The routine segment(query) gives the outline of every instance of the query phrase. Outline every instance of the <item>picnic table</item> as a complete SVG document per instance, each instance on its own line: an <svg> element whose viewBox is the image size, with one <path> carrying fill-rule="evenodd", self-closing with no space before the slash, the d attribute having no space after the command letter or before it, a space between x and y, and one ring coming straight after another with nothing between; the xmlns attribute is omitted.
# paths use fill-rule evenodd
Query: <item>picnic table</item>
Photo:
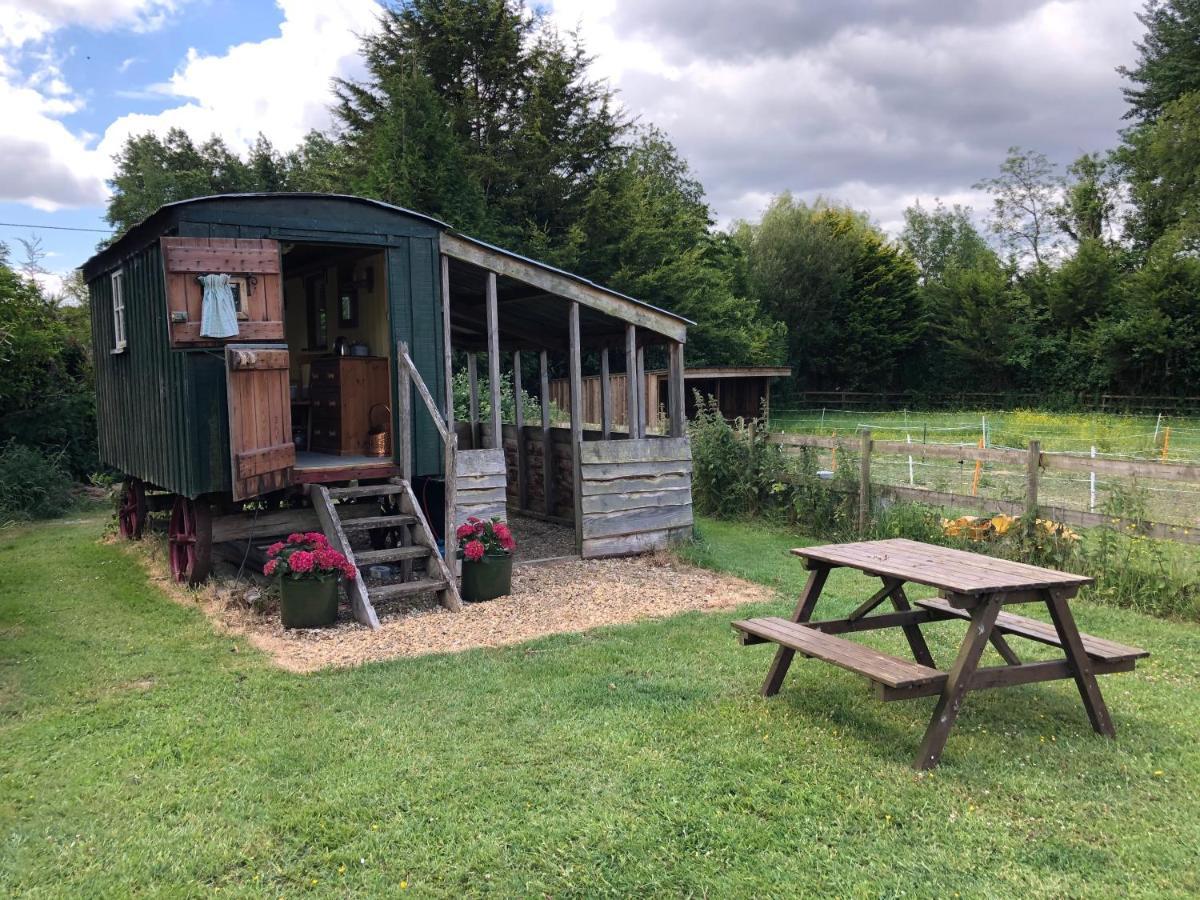
<svg viewBox="0 0 1200 900"><path fill-rule="evenodd" d="M1097 683L1096 675L1133 671L1136 660L1150 655L1144 650L1078 632L1068 602L1091 578L905 539L891 539L793 549L810 573L791 619L767 617L732 622L744 645L772 643L778 646L760 693L768 697L778 692L796 653L825 661L866 676L876 685L877 698L887 701L932 696L939 697L913 766L920 771L936 767L967 692L1059 679L1074 679L1094 730L1103 736L1115 737L1115 729ZM830 572L843 566L880 579L882 586L844 618L813 620L815 609ZM939 669L928 647L920 626L949 619L970 622L957 655L947 670ZM913 662L843 638L839 634L900 627L912 652ZM1064 658L1023 662L1007 640L1012 636L1063 649ZM1044 603L1049 612L1050 623L1004 611L1004 607L1023 603ZM903 587L909 582L936 588L940 597L910 602ZM980 659L989 641L1003 659L1005 665L980 667ZM893 609L871 614L887 600Z"/></svg>

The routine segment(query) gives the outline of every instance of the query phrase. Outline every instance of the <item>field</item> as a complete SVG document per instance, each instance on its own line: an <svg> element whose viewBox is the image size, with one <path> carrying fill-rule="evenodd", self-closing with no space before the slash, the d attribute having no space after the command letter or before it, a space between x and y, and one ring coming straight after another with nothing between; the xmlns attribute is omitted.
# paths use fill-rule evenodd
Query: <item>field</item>
<svg viewBox="0 0 1200 900"><path fill-rule="evenodd" d="M856 411L773 409L769 428L790 433L846 437L848 449L855 449L858 431L869 427L875 439L907 441L914 443L912 466L903 456L878 456L872 459L872 476L882 483L903 484L970 495L975 475L974 463L921 457L920 444L928 443L977 445L982 437L989 448L1026 449L1030 440L1040 440L1043 452L1095 453L1101 458L1200 463L1200 420L1092 413L1070 414L1023 410L1003 412ZM1047 471L1043 474L1038 492L1043 504L1104 511L1106 502L1125 506L1137 504L1148 520L1200 528L1200 484L1096 477L1093 484L1087 473ZM1021 466L984 463L977 488L980 496L1008 499L1023 498L1025 473ZM824 464L832 465L832 458L826 453Z"/></svg>
<svg viewBox="0 0 1200 900"><path fill-rule="evenodd" d="M1144 669L1102 681L1119 733L1114 743L1093 736L1071 683L1059 682L971 696L938 771L922 779L908 765L934 701L878 704L862 680L827 666L798 663L780 695L767 702L756 695L769 651L736 646L725 614L700 614L552 637L509 648L408 659L304 676L280 671L245 643L214 632L200 612L166 600L121 547L98 542L103 519L0 531L0 885L11 895L240 895L591 896L1195 896L1200 887L1200 627L1078 603L1081 628L1152 650ZM693 561L775 587L781 599L742 612L787 611L803 573L786 551L803 539L764 527L704 521ZM833 575L831 612L848 611L866 586L847 572ZM962 632L950 623L929 631L934 654L948 654ZM887 635L878 645L896 653L902 638Z"/></svg>

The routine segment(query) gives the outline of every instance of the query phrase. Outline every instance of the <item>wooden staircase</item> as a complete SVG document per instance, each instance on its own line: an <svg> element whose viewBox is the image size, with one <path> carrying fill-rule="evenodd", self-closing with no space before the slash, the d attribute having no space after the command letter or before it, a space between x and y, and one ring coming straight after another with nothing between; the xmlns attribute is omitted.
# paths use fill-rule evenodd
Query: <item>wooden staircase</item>
<svg viewBox="0 0 1200 900"><path fill-rule="evenodd" d="M310 496L319 521L331 545L345 555L359 570L357 577L345 585L356 619L377 630L380 626L373 603L429 592L436 592L442 605L453 612L461 609L461 601L454 577L439 550L433 534L408 481L392 479L385 483L337 488L313 485ZM368 586L363 578L362 567L383 563L399 565L400 577L391 583ZM378 505L379 514L343 518L340 513L347 505L358 507L364 504ZM370 535L373 549L353 551L351 537L364 532Z"/></svg>

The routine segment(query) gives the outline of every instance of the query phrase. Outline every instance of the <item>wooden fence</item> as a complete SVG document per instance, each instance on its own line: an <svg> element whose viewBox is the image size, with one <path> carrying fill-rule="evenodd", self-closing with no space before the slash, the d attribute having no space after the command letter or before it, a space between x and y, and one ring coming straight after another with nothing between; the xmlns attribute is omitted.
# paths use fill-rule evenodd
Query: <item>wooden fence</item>
<svg viewBox="0 0 1200 900"><path fill-rule="evenodd" d="M1200 529L1189 526L1124 519L1060 506L1040 505L1038 499L1039 476L1043 469L1195 483L1200 481L1200 465L1117 460L1041 451L1040 442L1031 440L1026 451L951 445L912 444L902 441L873 440L870 430L862 430L858 439L860 457L858 521L862 531L868 521L872 494L940 506L968 509L983 513L1021 515L1030 513L1059 522L1085 527L1112 525L1122 528L1131 527L1148 536L1200 545ZM995 499L914 487L873 483L869 480L872 454L936 457L958 460L1013 464L1025 467L1025 495L1022 501ZM786 447L854 450L853 442L830 437L772 433L767 440Z"/></svg>
<svg viewBox="0 0 1200 900"><path fill-rule="evenodd" d="M1000 392L960 392L941 394L923 394L903 392L801 391L788 395L780 401L779 408L794 406L860 411L898 409L1010 409L1022 407L1045 407L1046 393ZM1200 413L1200 396L1187 397L1150 395L1080 394L1070 393L1058 398L1065 408L1091 410L1101 412L1185 415Z"/></svg>

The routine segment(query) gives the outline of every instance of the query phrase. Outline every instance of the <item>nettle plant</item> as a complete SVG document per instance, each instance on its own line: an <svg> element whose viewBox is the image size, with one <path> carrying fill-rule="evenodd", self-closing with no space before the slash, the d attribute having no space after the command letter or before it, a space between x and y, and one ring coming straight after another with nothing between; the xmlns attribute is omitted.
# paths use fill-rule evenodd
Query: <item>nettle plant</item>
<svg viewBox="0 0 1200 900"><path fill-rule="evenodd" d="M325 535L319 532L293 533L285 540L271 545L267 550L268 560L263 569L264 575L287 577L295 579L319 579L338 578L355 579L357 572L355 566L350 563L343 554L331 547Z"/></svg>
<svg viewBox="0 0 1200 900"><path fill-rule="evenodd" d="M459 551L466 560L476 562L487 556L503 556L512 552L516 546L515 539L506 523L496 518L486 521L471 516L457 529L456 534L459 544Z"/></svg>

